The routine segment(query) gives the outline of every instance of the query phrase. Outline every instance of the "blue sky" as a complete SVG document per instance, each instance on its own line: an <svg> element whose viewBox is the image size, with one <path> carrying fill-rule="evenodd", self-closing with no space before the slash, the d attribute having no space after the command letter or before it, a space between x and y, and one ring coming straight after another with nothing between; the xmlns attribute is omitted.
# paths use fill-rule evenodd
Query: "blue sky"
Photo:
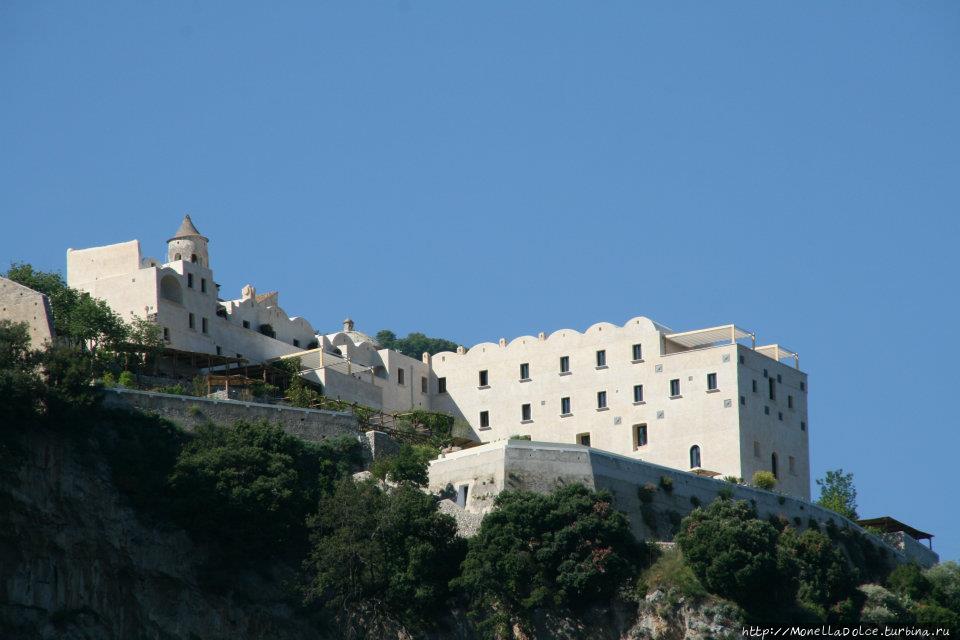
<svg viewBox="0 0 960 640"><path fill-rule="evenodd" d="M64 269L65 250L140 238L147 253L158 257L185 211L211 239L211 259L224 294L235 298L244 284L281 291L281 305L328 331L349 313L363 330L424 331L466 344L644 315L680 330L733 322L798 351L810 379L810 435L814 477L839 466L856 474L862 516L890 514L936 534L935 547L946 558L960 558L960 514L956 508L958 437L957 248L960 230L960 2L464 2L270 3L161 2L43 3L7 0L0 9L0 261L29 261L43 269Z"/></svg>

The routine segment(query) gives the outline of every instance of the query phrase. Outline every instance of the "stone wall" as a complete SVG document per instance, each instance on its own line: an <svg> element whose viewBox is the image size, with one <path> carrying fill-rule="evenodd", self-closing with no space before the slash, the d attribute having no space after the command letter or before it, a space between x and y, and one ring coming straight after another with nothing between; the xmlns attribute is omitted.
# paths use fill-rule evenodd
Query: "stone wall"
<svg viewBox="0 0 960 640"><path fill-rule="evenodd" d="M466 511L484 512L492 506L495 495L506 488L546 493L566 484L577 483L593 489L609 491L613 495L615 507L629 516L634 534L639 538L651 540L671 540L676 533L680 520L699 505L707 505L724 492L734 499L748 501L754 506L760 518L778 517L786 519L794 528L805 529L813 518L821 527L832 521L838 527L850 527L860 532L877 545L882 545L900 561L914 560L926 565L936 563L937 557L933 552L908 554L871 534L852 522L833 512L801 499L710 478L582 446L514 440L504 440L449 454L430 464L430 489L438 492L450 485L461 493L463 485L467 487Z"/></svg>
<svg viewBox="0 0 960 640"><path fill-rule="evenodd" d="M6 278L0 277L0 320L9 320L15 323L27 323L32 346L37 349L52 339L53 333L52 314L48 299L45 295Z"/></svg>
<svg viewBox="0 0 960 640"><path fill-rule="evenodd" d="M280 425L286 432L310 441L318 442L331 437L346 435L357 436L361 431L355 416L350 413L308 409L231 400L203 398L117 388L105 390L104 405L112 408L135 409L164 417L188 430L207 422L230 424L238 420L253 421L265 420Z"/></svg>

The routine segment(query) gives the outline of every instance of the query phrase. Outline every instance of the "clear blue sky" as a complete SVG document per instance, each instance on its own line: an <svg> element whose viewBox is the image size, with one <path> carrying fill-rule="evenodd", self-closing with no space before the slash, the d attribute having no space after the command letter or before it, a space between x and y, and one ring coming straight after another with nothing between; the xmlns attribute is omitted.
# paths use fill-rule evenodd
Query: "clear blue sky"
<svg viewBox="0 0 960 640"><path fill-rule="evenodd" d="M679 330L733 322L798 351L810 379L810 439L814 477L837 466L855 472L862 516L890 514L936 534L935 546L945 558L960 558L958 372L958 245L960 230L960 2L937 2L410 2L215 3L211 2L6 2L0 4L0 261L28 261L43 269L65 269L65 250L139 238L156 257L186 211L211 239L211 259L225 296L236 297L244 283L281 291L282 306L330 331L349 313L363 330L424 331L466 344L644 315Z"/></svg>

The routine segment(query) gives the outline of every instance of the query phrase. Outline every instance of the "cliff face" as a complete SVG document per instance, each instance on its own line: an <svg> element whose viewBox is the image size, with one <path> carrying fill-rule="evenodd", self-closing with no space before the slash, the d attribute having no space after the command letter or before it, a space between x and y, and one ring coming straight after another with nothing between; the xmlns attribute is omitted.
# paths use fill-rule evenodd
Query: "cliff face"
<svg viewBox="0 0 960 640"><path fill-rule="evenodd" d="M293 576L279 567L272 576L245 575L229 594L214 592L199 585L200 568L208 555L182 531L141 521L113 486L110 469L101 457L58 434L40 431L29 433L17 447L14 464L7 458L0 482L0 638L31 638L138 638L163 640L175 638L320 638L319 625L300 612L284 587Z"/></svg>

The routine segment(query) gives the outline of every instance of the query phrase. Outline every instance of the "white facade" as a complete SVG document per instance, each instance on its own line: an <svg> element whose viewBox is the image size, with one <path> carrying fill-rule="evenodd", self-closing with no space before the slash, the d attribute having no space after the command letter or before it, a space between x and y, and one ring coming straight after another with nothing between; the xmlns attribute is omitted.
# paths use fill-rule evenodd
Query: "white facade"
<svg viewBox="0 0 960 640"><path fill-rule="evenodd" d="M153 319L162 327L166 345L179 350L243 358L255 362L299 351L312 345L316 338L312 326L303 318L289 317L279 306L276 292L258 296L252 286L245 286L240 299L227 301L221 300L208 257L208 240L199 234L187 215L179 230L168 242L168 260L164 263L142 256L139 241L134 240L107 246L78 250L69 249L67 253L67 281L69 286L85 291L107 302L112 309L128 321L136 317Z"/></svg>

